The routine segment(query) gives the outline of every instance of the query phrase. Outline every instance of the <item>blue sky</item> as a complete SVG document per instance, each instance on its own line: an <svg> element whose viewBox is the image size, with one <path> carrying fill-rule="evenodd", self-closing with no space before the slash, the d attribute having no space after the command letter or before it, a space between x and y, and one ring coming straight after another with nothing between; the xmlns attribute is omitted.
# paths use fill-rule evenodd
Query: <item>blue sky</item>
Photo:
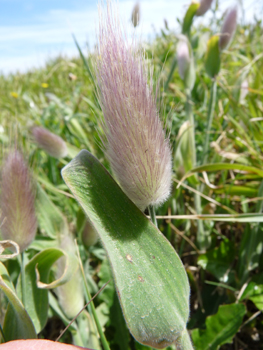
<svg viewBox="0 0 263 350"><path fill-rule="evenodd" d="M80 44L84 49L87 41L92 48L95 41L96 26L98 18L97 11L97 0L0 0L0 71L3 73L14 72L18 70L25 71L33 67L37 67L43 64L49 57L53 57L59 54L69 55L67 56L77 55L77 51L73 42L71 34L73 32L76 36ZM171 28L176 28L177 25L176 18L182 18L190 1L191 0L140 0L141 9L142 25L141 31L145 39L153 33L153 24L157 31L162 27L164 18L167 20ZM130 19L132 9L136 1L134 0L119 0L120 12L123 18ZM263 0L243 0L247 19L251 18L258 7L263 6L258 4ZM221 0L222 6L222 10L231 4L235 3L235 0L231 1Z"/></svg>

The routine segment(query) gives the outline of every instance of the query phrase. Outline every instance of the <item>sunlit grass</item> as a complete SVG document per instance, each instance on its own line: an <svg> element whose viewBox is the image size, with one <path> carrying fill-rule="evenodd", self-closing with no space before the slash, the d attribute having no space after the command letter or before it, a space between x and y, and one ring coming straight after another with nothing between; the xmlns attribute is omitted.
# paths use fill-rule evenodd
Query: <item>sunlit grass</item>
<svg viewBox="0 0 263 350"><path fill-rule="evenodd" d="M110 275L104 251L99 242L86 251L80 239L85 225L85 218L77 203L70 195L60 175L61 169L82 149L86 149L94 155L109 169L109 165L100 146L99 135L102 131L100 125L101 112L91 78L81 58L58 58L48 62L44 68L0 77L0 133L1 157L12 144L18 143L23 150L38 183L66 219L70 230L78 239L82 261L86 272L90 291L95 293L101 284L109 279ZM197 174L204 190L201 196L202 214L221 215L232 213L243 214L250 218L253 213L262 213L263 194L261 172L243 171L242 166L263 170L263 81L262 24L258 23L238 27L234 40L228 50L222 53L221 71L217 79L217 98L210 136L210 142L207 162L211 165ZM186 266L191 286L191 317L188 328L203 328L206 317L216 313L220 305L243 301L247 308L247 318L257 311L258 305L248 292L242 299L242 290L251 281L262 289L262 224L253 222L241 223L206 220L204 224L211 237L211 246L206 254L196 248L197 221L183 218L169 218L169 215L195 215L194 194L186 178L184 186L176 187L180 179L175 180L171 197L167 203L157 210L157 215L166 217L158 220L160 229L176 249ZM152 58L156 75L161 79L159 95L161 116L169 130L172 150L174 155L178 130L186 119L185 105L187 96L176 68L164 92L164 87L176 54L177 36L165 27L152 43L144 45L148 56ZM200 26L193 29L191 40L196 62L196 81L192 93L192 106L195 123L195 135L198 165L202 165L200 161L206 133L206 121L211 82L204 69L204 56L207 40L211 34L211 27ZM120 331L114 323L114 311L118 312L118 321L123 319L116 303L114 291L105 289L95 302L100 320L106 326L106 335L113 349L122 348ZM54 159L36 146L30 134L30 128L35 125L42 126L61 137L67 143L68 155L65 159ZM257 333L262 343L262 316L259 316L242 328L235 341L239 338L249 346L255 343L251 334ZM38 244L46 248L43 235L48 242L48 224L41 223L37 236ZM122 334L125 338L124 344L129 344L130 349L144 349L132 341L124 327ZM18 275L17 267L9 263L9 269L15 282ZM219 166L213 171L216 163L240 164L240 168ZM113 310L105 304L105 300L111 303ZM27 254L32 257L36 247ZM84 346L93 346L86 342ZM87 60L90 65L91 56Z"/></svg>

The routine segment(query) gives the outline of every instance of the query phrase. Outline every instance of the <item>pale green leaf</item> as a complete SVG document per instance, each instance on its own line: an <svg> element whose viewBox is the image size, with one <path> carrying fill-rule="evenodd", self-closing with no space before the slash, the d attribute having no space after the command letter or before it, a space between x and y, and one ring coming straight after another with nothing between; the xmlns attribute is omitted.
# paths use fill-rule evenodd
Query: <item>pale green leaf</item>
<svg viewBox="0 0 263 350"><path fill-rule="evenodd" d="M156 348L161 348L173 342L181 335L185 328L189 313L189 285L186 273L181 261L171 245L161 233L129 199L97 159L88 152L84 150L62 170L64 180L86 213L99 234L109 257L119 298L127 325L133 335L139 342L150 345Z"/></svg>
<svg viewBox="0 0 263 350"><path fill-rule="evenodd" d="M19 299L15 292L14 287L10 279L8 272L3 264L0 261L0 288L9 300L9 303L5 317L3 327L3 331L6 341L17 339L33 339L37 337L33 324L29 316L22 303Z"/></svg>
<svg viewBox="0 0 263 350"><path fill-rule="evenodd" d="M199 172L210 172L228 170L238 170L242 172L251 173L257 174L263 177L263 170L260 169L252 166L248 166L243 164L233 163L216 163L212 164L205 164L201 166L192 169L190 174L189 172L185 178L192 175L192 173Z"/></svg>
<svg viewBox="0 0 263 350"><path fill-rule="evenodd" d="M36 208L39 225L42 231L52 238L55 239L59 237L59 235L68 234L68 226L66 220L58 208L49 198L45 191L38 184L37 191Z"/></svg>
<svg viewBox="0 0 263 350"><path fill-rule="evenodd" d="M192 24L194 16L195 16L196 12L200 6L201 5L197 2L192 2L188 8L188 9L183 20L182 33L185 34L189 34Z"/></svg>
<svg viewBox="0 0 263 350"><path fill-rule="evenodd" d="M63 250L56 248L50 248L42 251L34 256L28 263L25 268L25 286L26 290L25 301L25 307L33 322L38 334L42 330L46 323L48 314L48 293L47 289L55 288L60 285L69 281L72 276L75 272L77 268L77 264L73 257L67 254ZM62 256L65 256L67 260L64 272L60 278L50 283L49 278L51 266ZM17 292L20 297L22 296L21 283L21 276L20 274L17 285Z"/></svg>
<svg viewBox="0 0 263 350"><path fill-rule="evenodd" d="M246 312L246 307L242 304L230 304L226 305L221 305L218 310L218 312L214 315L207 317L206 322L206 330L198 329L193 330L192 334L192 338L195 348L199 350L215 350L219 349L220 345L232 342L232 339L239 329L242 323L243 318Z"/></svg>

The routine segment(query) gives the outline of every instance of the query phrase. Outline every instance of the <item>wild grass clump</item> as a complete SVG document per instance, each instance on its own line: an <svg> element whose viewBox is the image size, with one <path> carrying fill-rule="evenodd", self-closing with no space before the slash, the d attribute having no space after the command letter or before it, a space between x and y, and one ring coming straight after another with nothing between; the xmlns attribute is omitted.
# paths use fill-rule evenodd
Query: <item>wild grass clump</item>
<svg viewBox="0 0 263 350"><path fill-rule="evenodd" d="M246 24L240 23L236 8L232 8L222 18L217 9L210 21L195 21L198 16L209 16L215 7L211 1L189 4L180 30L174 31L175 23L167 23L151 42L144 42L139 52L135 43L128 45L113 17L101 21L98 51L86 55L82 51L80 58L59 58L49 61L42 69L0 77L0 143L7 152L1 152L0 291L0 342L35 337L56 340L69 321L91 296L98 294L92 303L72 322L59 341L93 349L142 350L146 348L131 336L127 327L144 344L166 345L167 350L191 348L188 332L196 349L260 349L263 342L262 329L263 282L262 275L263 144L262 103L263 87L262 22L256 19ZM20 150L10 150L10 132L15 124L19 132ZM151 224L145 216L154 217L151 206L142 213L146 206L162 202L170 194L168 201L156 208L157 227ZM141 27L140 18L136 8L132 17L134 26ZM169 326L170 312L176 309L173 313L179 321ZM190 318L185 329L185 321L188 317L189 285L191 290L190 301ZM159 194L163 175L165 179L164 196ZM81 299L69 305L76 290ZM147 70L151 64L159 80ZM62 168L67 183L71 193L61 176ZM168 129L169 143L165 136L164 127ZM22 255L15 249L15 243L19 244ZM130 197L140 210L127 198L123 191ZM88 224L83 209L89 213ZM130 298L124 307L123 298ZM78 205L72 193L83 206ZM152 88L158 85L158 93ZM72 237L69 242L62 238Z"/></svg>

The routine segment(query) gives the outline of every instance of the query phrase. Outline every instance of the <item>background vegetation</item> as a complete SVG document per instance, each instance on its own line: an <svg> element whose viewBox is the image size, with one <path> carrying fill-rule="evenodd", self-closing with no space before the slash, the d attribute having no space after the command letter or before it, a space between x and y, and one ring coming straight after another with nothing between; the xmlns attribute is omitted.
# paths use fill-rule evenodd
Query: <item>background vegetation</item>
<svg viewBox="0 0 263 350"><path fill-rule="evenodd" d="M178 181L184 175L183 164L180 169L176 164L172 196L162 207L157 209L157 216L167 216L158 220L159 228L175 248L184 263L191 286L191 313L188 325L196 349L263 349L263 289L262 222L263 194L262 170L263 158L263 62L262 43L263 29L261 20L250 24L238 26L232 45L222 54L221 70L217 78L218 87L207 164L197 174L202 187L201 201L202 213L214 215L231 214L237 217L227 220L204 220L204 229L211 241L208 249L201 249L196 241L197 219L167 217L196 214L193 186L187 179L177 188ZM82 235L86 222L84 214L75 200L70 195L60 173L63 166L82 149L87 149L94 155L110 170L99 141L101 111L97 101L93 82L86 65L93 57L89 54L82 58L67 59L60 57L47 63L44 68L23 74L12 74L0 77L0 139L3 156L15 139L30 164L38 187L37 202L37 211L39 226L36 238L26 252L27 261L44 249L59 246L59 237L67 231L76 239L89 291L93 295L112 277L105 252L99 241L88 247L84 245ZM168 82L168 78L176 56L176 46L178 39L174 32L166 25L153 42L145 44L148 57L152 59L156 74L161 80L160 92L161 116L170 132L171 146L176 157L179 128L186 119L186 97L183 83L176 68ZM198 162L196 166L201 165L203 146L207 128L207 115L212 81L203 68L207 39L220 29L220 23L214 22L206 26L200 24L192 29L191 41L195 59L196 79L192 94L192 108L195 121L195 137ZM147 349L131 337L126 327L113 285L112 280L94 301L99 321L103 328L111 349ZM60 341L98 349L102 349L90 309L80 315ZM65 139L69 152L67 158L58 160L49 156L35 145L30 134L30 128L36 124L44 127ZM57 290L49 289L48 321L41 329L39 337L55 340L68 322ZM20 270L17 259L11 259L4 263L15 286ZM7 299L0 291L0 324L2 324L7 306ZM66 304L71 304L76 296L74 287ZM55 278L56 268L55 264L50 272L49 283ZM248 86L241 85L246 79Z"/></svg>

